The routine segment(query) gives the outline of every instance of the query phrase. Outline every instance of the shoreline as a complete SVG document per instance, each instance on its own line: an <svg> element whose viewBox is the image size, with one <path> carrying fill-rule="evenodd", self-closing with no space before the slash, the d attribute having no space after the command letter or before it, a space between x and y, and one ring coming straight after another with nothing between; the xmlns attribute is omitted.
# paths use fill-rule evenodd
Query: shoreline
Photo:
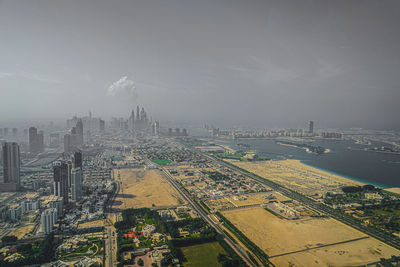
<svg viewBox="0 0 400 267"><path fill-rule="evenodd" d="M389 186L388 186L374 182L372 182L359 178L354 177L340 173L313 165L303 161L304 160L299 160L301 163L310 167L336 175L349 180L355 181L361 183L365 185L369 184L382 189L391 188L393 187Z"/></svg>
<svg viewBox="0 0 400 267"><path fill-rule="evenodd" d="M302 163L310 167L318 169L322 171L328 172L328 173L342 177L342 178L364 184L369 184L379 188L384 189L396 187L396 186L385 185L380 183L376 182L369 181L364 179L355 177L341 173L331 170L316 166L308 163L304 160L292 158L288 158L286 154L281 154L286 158L284 159L298 160ZM273 160L285 160L283 159L270 159ZM329 149L331 151L327 152L329 153L332 151Z"/></svg>

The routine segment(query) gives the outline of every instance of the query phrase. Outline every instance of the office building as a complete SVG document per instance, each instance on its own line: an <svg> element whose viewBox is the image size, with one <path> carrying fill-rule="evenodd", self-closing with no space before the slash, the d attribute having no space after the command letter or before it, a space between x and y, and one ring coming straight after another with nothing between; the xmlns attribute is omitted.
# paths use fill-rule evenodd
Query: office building
<svg viewBox="0 0 400 267"><path fill-rule="evenodd" d="M82 169L83 163L83 158L82 153L83 152L78 151L74 152L72 163L72 168L78 168Z"/></svg>
<svg viewBox="0 0 400 267"><path fill-rule="evenodd" d="M19 189L20 183L20 149L18 144L14 142L15 143L7 143L7 142L3 144L3 183L2 188L11 191L15 191Z"/></svg>
<svg viewBox="0 0 400 267"><path fill-rule="evenodd" d="M63 204L69 203L68 202L68 183L69 173L68 173L70 169L67 162L63 161L57 161L53 163L53 191L55 196L62 197L63 199Z"/></svg>
<svg viewBox="0 0 400 267"><path fill-rule="evenodd" d="M314 123L315 122L311 121L309 123L309 133L313 133L314 129Z"/></svg>
<svg viewBox="0 0 400 267"><path fill-rule="evenodd" d="M34 199L30 200L23 200L21 203L22 213L28 212L33 210L37 210L40 209L40 201L37 199Z"/></svg>
<svg viewBox="0 0 400 267"><path fill-rule="evenodd" d="M81 119L78 119L76 126L76 145L82 145L84 143L83 132L83 124Z"/></svg>
<svg viewBox="0 0 400 267"><path fill-rule="evenodd" d="M51 209L47 209L41 213L41 231L46 234L48 234L52 232L53 231L53 227L57 220L57 210L54 208L49 208Z"/></svg>
<svg viewBox="0 0 400 267"><path fill-rule="evenodd" d="M12 130L12 134L14 138L17 138L18 136L18 129L17 128L13 128Z"/></svg>
<svg viewBox="0 0 400 267"><path fill-rule="evenodd" d="M63 203L63 199L60 197L54 196L49 202L50 209L51 208L55 208L57 211L57 217L60 217L62 215Z"/></svg>
<svg viewBox="0 0 400 267"><path fill-rule="evenodd" d="M66 134L65 136L64 134L64 152L67 153L71 152L72 146L72 138L70 134Z"/></svg>
<svg viewBox="0 0 400 267"><path fill-rule="evenodd" d="M99 122L99 129L102 133L105 129L105 121L100 119Z"/></svg>
<svg viewBox="0 0 400 267"><path fill-rule="evenodd" d="M9 216L10 220L14 221L18 221L21 217L22 211L22 209L20 205L14 205L10 207L9 208Z"/></svg>
<svg viewBox="0 0 400 267"><path fill-rule="evenodd" d="M79 202L82 198L82 175L83 177L82 169L80 168L74 168L73 167L71 175L73 177L71 178L72 182L71 189L71 193L72 201L77 202Z"/></svg>
<svg viewBox="0 0 400 267"><path fill-rule="evenodd" d="M33 127L30 127L29 130L29 149L31 153L36 153L37 151L37 128Z"/></svg>
<svg viewBox="0 0 400 267"><path fill-rule="evenodd" d="M158 121L154 121L152 124L152 135L154 136L158 136L159 134L159 123Z"/></svg>
<svg viewBox="0 0 400 267"><path fill-rule="evenodd" d="M29 148L30 152L34 154L39 153L44 151L44 135L43 131L37 132L37 128L35 127L30 127L29 130Z"/></svg>

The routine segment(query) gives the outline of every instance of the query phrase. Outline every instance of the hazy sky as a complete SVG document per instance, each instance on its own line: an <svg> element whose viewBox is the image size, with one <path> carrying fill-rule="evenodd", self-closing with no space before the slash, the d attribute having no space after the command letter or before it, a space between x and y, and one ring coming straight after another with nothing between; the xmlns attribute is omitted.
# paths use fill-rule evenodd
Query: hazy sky
<svg viewBox="0 0 400 267"><path fill-rule="evenodd" d="M16 118L52 118L86 114L90 109L95 114L106 117L128 115L130 109L138 104L145 106L155 118L162 120L193 120L202 122L234 124L257 124L261 127L290 127L303 126L309 119L325 127L400 128L400 1L329 1L295 0L291 1L243 0L211 0L75 1L0 0L0 121Z"/></svg>

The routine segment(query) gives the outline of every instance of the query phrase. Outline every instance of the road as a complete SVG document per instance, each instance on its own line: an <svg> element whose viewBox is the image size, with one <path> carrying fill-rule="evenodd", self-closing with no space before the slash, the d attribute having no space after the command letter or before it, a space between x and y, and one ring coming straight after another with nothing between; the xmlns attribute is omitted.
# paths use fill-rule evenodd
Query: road
<svg viewBox="0 0 400 267"><path fill-rule="evenodd" d="M109 202L107 215L107 219L106 220L108 224L108 226L106 226L107 232L107 239L105 243L106 256L105 262L105 266L108 267L116 266L117 258L116 260L117 242L117 235L115 231L115 229L113 225L114 221L112 220L114 216L114 218L118 218L119 216L118 214L114 212L112 207L115 200L120 191L120 185L119 181L115 180L114 176L114 180L116 184L116 189L114 193L114 194Z"/></svg>
<svg viewBox="0 0 400 267"><path fill-rule="evenodd" d="M169 182L181 195L203 219L217 231L223 238L235 251L249 266L256 266L249 258L247 254L242 247L241 247L233 241L232 241L230 237L226 235L219 225L217 225L214 221L210 219L206 213L198 206L185 191L181 189L174 179L164 168L160 168L165 174Z"/></svg>

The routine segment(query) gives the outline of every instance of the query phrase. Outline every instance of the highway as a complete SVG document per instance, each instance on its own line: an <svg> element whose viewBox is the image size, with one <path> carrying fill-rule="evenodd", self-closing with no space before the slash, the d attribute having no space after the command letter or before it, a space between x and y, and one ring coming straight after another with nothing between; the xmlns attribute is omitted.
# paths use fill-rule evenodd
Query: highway
<svg viewBox="0 0 400 267"><path fill-rule="evenodd" d="M109 202L108 209L107 217L106 221L108 222L107 233L106 248L105 247L106 253L106 257L105 266L111 267L116 265L117 258L116 260L115 256L115 252L117 251L117 239L116 241L117 236L115 232L115 227L114 229L112 218L109 217L113 215L114 215L116 219L118 216L112 209L113 204L116 198L120 191L120 185L119 181L115 180L115 176L114 179L116 185L116 189L114 193L114 194Z"/></svg>
<svg viewBox="0 0 400 267"><path fill-rule="evenodd" d="M217 225L214 221L210 219L206 213L199 207L197 203L195 203L185 191L181 189L179 185L175 182L174 178L163 168L159 168L166 174L167 178L170 183L192 207L200 216L220 234L223 238L235 251L249 266L256 266L249 258L247 254L243 249L243 248L230 239L230 237L226 235L219 225Z"/></svg>

